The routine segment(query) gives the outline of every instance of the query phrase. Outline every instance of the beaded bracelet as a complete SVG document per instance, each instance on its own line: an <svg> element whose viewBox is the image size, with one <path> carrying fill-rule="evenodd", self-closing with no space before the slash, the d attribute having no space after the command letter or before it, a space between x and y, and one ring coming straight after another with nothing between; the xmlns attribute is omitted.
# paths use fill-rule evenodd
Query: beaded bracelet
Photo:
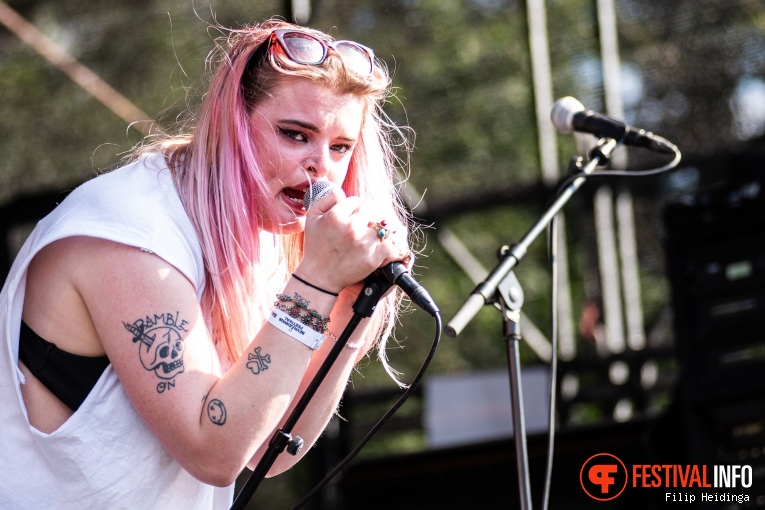
<svg viewBox="0 0 765 510"><path fill-rule="evenodd" d="M273 304L276 308L286 313L291 317L299 321L315 331L324 334L327 330L327 325L330 321L330 317L322 317L316 310L308 308L307 301L295 292L294 298L283 294L277 294L277 301ZM291 307L285 303L294 303Z"/></svg>

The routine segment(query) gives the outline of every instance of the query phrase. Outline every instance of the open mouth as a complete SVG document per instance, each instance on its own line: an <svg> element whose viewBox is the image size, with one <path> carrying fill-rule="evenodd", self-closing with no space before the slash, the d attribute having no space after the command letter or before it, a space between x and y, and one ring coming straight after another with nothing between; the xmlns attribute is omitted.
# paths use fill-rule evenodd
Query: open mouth
<svg viewBox="0 0 765 510"><path fill-rule="evenodd" d="M293 188L284 188L283 193L288 200L298 209L304 210L304 204L303 202L306 190L304 189L301 190Z"/></svg>

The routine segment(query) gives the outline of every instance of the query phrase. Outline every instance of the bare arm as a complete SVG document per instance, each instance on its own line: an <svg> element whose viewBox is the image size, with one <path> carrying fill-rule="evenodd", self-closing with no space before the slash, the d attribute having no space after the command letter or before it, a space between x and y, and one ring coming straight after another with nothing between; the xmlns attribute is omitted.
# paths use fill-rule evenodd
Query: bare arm
<svg viewBox="0 0 765 510"><path fill-rule="evenodd" d="M216 364L213 343L206 328L193 287L180 273L162 259L129 247L106 242L91 242L88 264L90 276L82 282L80 289L106 352L130 399L143 420L173 457L198 479L216 485L229 485L263 441L267 440L297 392L301 378L311 358L312 350L268 325L262 328L248 348L248 352L259 352L270 361L269 368L256 375L247 367L248 357L243 355L224 376ZM318 296L310 305L327 314L332 305L331 300ZM291 281L285 288L285 292L304 292Z"/></svg>
<svg viewBox="0 0 765 510"><path fill-rule="evenodd" d="M366 320L361 322L349 341L353 345L366 341L365 346L358 348L344 348L337 359L292 431L292 437L298 436L304 440L304 448L295 456L283 454L278 457L267 476L274 476L290 468L306 454L310 448L318 439L337 408L354 366L371 349L370 322ZM280 425L287 419L326 359L330 351L334 346L332 339L328 338L321 348L315 352L301 382L296 396ZM345 292L340 298L332 314L333 328L339 335L353 315L351 307L357 292ZM253 470L268 447L267 441L258 450L247 466Z"/></svg>

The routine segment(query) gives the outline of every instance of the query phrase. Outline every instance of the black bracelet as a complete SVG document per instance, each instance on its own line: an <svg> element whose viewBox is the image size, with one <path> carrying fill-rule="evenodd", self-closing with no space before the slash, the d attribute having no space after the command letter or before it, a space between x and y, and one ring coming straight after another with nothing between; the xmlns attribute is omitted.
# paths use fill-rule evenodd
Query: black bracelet
<svg viewBox="0 0 765 510"><path fill-rule="evenodd" d="M331 295L338 298L338 294L321 288L313 284L312 284L293 273L292 276L300 282L310 287L329 295Z"/></svg>

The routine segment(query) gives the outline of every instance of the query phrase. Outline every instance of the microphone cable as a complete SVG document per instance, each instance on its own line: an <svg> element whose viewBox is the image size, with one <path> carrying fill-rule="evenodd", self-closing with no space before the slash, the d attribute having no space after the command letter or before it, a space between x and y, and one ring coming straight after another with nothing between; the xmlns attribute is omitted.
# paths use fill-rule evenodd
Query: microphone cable
<svg viewBox="0 0 765 510"><path fill-rule="evenodd" d="M542 510L548 510L554 453L555 417L557 390L558 349L558 329L557 299L558 293L557 254L557 233L558 229L557 214L551 220L548 232L548 245L551 273L551 352L549 383L550 387L548 425L548 447L543 494ZM681 153L675 145L660 136L654 135L654 137L667 144L674 151L674 158L669 163L653 169L628 171L624 170L618 171L609 170L595 171L588 174L581 172L574 173L562 182L558 187L554 196L556 198L575 180L581 177L591 178L596 177L640 177L660 174L674 169L679 163L681 159Z"/></svg>
<svg viewBox="0 0 765 510"><path fill-rule="evenodd" d="M571 175L560 184L556 192L555 197L559 196L565 188L569 186L573 181L580 177L592 178L605 177L642 177L655 175L667 172L675 168L679 163L681 159L681 153L677 147L667 140L657 135L652 135L657 139L666 144L672 149L674 156L672 160L666 164L656 168L645 170L596 170L588 174L583 172L578 172Z"/></svg>
<svg viewBox="0 0 765 510"><path fill-rule="evenodd" d="M428 354L422 365L410 384L401 396L396 402L380 419L361 440L353 450L332 469L326 475L319 483L315 486L300 500L291 509L296 510L300 508L347 465L361 450L369 441L412 394L419 384L435 353L440 341L442 326L442 321L440 313L437 310L433 316L436 326L436 331Z"/></svg>
<svg viewBox="0 0 765 510"><path fill-rule="evenodd" d="M547 510L549 502L553 461L556 412L558 356L558 318L557 307L558 291L557 287L558 281L557 241L558 219L557 213L552 219L548 230L549 236L548 242L551 273L551 354L549 381L550 394L549 399L548 426L548 447L544 485L542 510ZM556 197L563 189L559 188Z"/></svg>

